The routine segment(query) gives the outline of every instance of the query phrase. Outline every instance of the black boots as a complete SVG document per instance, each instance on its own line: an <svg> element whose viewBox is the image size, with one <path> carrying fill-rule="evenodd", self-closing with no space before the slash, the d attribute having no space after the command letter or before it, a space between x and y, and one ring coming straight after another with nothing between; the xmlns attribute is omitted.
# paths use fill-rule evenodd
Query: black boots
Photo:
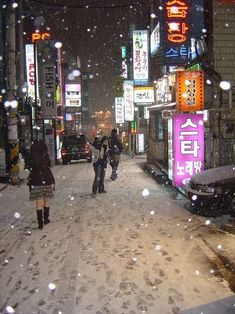
<svg viewBox="0 0 235 314"><path fill-rule="evenodd" d="M43 219L42 210L38 210L36 211L37 213L38 227L39 229L43 229Z"/></svg>
<svg viewBox="0 0 235 314"><path fill-rule="evenodd" d="M38 226L39 229L43 229L43 210L36 210L37 214ZM49 207L44 207L44 224L46 224L50 223L49 214Z"/></svg>
<svg viewBox="0 0 235 314"><path fill-rule="evenodd" d="M44 224L46 224L50 223L49 214L49 207L44 207Z"/></svg>

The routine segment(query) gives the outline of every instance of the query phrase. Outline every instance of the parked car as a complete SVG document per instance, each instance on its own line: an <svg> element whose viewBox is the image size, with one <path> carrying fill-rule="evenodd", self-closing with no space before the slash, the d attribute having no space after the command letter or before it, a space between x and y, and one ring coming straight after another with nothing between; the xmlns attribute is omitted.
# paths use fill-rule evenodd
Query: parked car
<svg viewBox="0 0 235 314"><path fill-rule="evenodd" d="M67 135L63 137L61 151L62 161L63 165L64 165L71 162L72 160L76 160L85 159L89 162L93 161L92 160L92 155L91 146L88 142L85 135L81 134L83 135L76 136L78 135Z"/></svg>
<svg viewBox="0 0 235 314"><path fill-rule="evenodd" d="M228 214L235 215L235 165L229 165L227 166L219 167L202 171L203 172L198 173L193 176L185 187L187 196L196 212L201 214L217 216L224 214Z"/></svg>

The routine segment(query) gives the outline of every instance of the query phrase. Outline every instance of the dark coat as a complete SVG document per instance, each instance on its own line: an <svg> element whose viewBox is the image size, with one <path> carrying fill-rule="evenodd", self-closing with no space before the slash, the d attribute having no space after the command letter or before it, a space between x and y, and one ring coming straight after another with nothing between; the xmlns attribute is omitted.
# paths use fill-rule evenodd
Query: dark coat
<svg viewBox="0 0 235 314"><path fill-rule="evenodd" d="M36 140L32 145L30 151L30 172L28 180L28 185L33 186L39 186L55 184L55 181L52 173L50 169L51 165L50 156L49 158L48 150L47 146L43 140Z"/></svg>
<svg viewBox="0 0 235 314"><path fill-rule="evenodd" d="M120 140L116 134L112 134L109 140L110 155L112 156L115 155L120 155L122 153L123 149L123 148L122 144Z"/></svg>

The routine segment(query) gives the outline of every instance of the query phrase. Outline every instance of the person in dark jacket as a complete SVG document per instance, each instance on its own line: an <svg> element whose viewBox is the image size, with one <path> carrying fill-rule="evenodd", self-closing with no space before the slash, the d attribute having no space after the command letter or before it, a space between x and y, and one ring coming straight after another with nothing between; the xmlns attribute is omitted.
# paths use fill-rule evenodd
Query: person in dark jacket
<svg viewBox="0 0 235 314"><path fill-rule="evenodd" d="M44 219L44 224L50 223L49 214L49 199L54 197L53 193L55 182L54 177L50 169L51 165L50 156L49 158L48 149L46 143L42 140L35 140L31 146L30 151L30 173L28 178L28 182L30 194L30 201L36 201L36 209L38 224L39 229L43 229L43 217Z"/></svg>
<svg viewBox="0 0 235 314"><path fill-rule="evenodd" d="M94 142L93 145L93 153L95 157L93 163L94 170L95 172L95 176L92 188L92 194L94 197L97 193L106 193L104 186L104 182L106 169L107 168L108 148L108 138L107 136L103 136L100 142L98 141Z"/></svg>
<svg viewBox="0 0 235 314"><path fill-rule="evenodd" d="M114 182L115 179L117 179L117 171L120 160L120 156L122 152L123 148L122 144L119 138L117 133L117 129L113 129L111 132L111 135L109 139L110 158L110 163L112 170L111 178Z"/></svg>

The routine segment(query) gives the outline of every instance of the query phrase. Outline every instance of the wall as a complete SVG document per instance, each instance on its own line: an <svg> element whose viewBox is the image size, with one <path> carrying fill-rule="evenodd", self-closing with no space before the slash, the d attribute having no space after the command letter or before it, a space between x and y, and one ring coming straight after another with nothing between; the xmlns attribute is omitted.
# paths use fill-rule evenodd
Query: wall
<svg viewBox="0 0 235 314"><path fill-rule="evenodd" d="M224 4L214 0L213 3L213 15L212 19L213 25L213 64L214 70L220 74L223 80L230 81L235 88L235 4ZM212 109L210 113L210 127L213 144L212 159L210 162L212 167L235 163L235 104L234 102L232 108L229 107L228 92L223 92L215 86L214 96L215 94L214 103L214 110Z"/></svg>

